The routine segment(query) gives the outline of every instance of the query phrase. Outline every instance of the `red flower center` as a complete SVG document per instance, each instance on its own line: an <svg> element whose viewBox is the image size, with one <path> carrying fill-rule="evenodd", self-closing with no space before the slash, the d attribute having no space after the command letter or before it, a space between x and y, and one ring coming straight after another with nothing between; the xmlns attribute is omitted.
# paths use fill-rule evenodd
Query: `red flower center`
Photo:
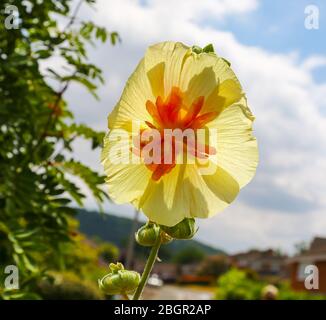
<svg viewBox="0 0 326 320"><path fill-rule="evenodd" d="M207 145L200 147L196 137L196 130L204 127L209 122L216 118L217 112L211 112L200 114L205 100L203 95L194 100L188 109L184 104L184 95L178 87L173 87L168 98L164 101L161 96L157 97L155 104L149 100L146 103L146 108L153 120L152 122L146 121L146 123L151 130L157 130L160 134L160 147L161 155L159 163L151 163L145 161L146 165L152 172L152 179L156 181L160 179L165 174L169 173L176 166L176 155L180 152L178 148L178 143L174 135L171 138L171 147L167 149L165 143L166 136L164 132L165 129L179 129L183 132L188 129L192 129L195 134L192 139L188 137L187 145L184 138L181 142L184 148L182 152L188 153L199 158L206 158L210 155L216 153L216 149ZM139 145L140 149L139 155L144 157L142 151L145 146L149 143L147 139L139 137L140 141ZM141 135L147 130L142 130ZM166 157L167 153L172 156ZM170 159L167 164L166 158Z"/></svg>

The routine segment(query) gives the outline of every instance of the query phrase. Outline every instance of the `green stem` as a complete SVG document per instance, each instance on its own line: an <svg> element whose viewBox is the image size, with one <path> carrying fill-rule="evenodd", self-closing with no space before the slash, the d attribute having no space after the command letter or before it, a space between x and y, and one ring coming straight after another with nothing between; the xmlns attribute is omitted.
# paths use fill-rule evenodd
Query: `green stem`
<svg viewBox="0 0 326 320"><path fill-rule="evenodd" d="M143 291L144 288L147 282L152 269L157 258L159 249L161 245L161 236L158 236L157 240L152 248L149 256L146 263L141 279L136 291L132 299L133 300L139 300Z"/></svg>

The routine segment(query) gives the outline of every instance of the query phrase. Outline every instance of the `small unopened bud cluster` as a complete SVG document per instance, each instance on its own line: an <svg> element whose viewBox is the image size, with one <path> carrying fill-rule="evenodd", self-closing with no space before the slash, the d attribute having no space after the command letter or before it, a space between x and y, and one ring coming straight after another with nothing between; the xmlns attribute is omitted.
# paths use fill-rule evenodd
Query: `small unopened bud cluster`
<svg viewBox="0 0 326 320"><path fill-rule="evenodd" d="M138 244L149 247L154 246L160 237L160 244L166 244L170 242L174 239L181 240L186 240L190 239L194 236L197 231L195 224L195 219L191 218L186 218L174 226L170 227L162 225L158 225L154 223L148 222L137 231L135 235L136 240Z"/></svg>
<svg viewBox="0 0 326 320"><path fill-rule="evenodd" d="M212 44L210 44L206 45L204 48L198 47L200 46L194 45L192 48L192 52L197 53L195 54L206 53L215 53L214 48Z"/></svg>
<svg viewBox="0 0 326 320"><path fill-rule="evenodd" d="M122 294L128 294L133 292L138 286L140 281L140 277L139 273L135 272L136 271L125 270L123 265L119 262L116 264L111 263L109 266L110 272L101 279L99 281L99 287L104 293L109 295Z"/></svg>
<svg viewBox="0 0 326 320"><path fill-rule="evenodd" d="M195 219L191 218L186 218L174 226L170 227L165 226L161 226L161 229L172 238L180 240L187 240L193 238L193 237L196 233L198 229L196 227L195 223Z"/></svg>
<svg viewBox="0 0 326 320"><path fill-rule="evenodd" d="M148 222L138 230L135 235L136 240L139 245L150 247L150 246L154 246L155 244L158 240L159 237L160 239L160 243L162 244L166 244L172 241L172 238L168 235L160 230L160 227L154 223L150 222Z"/></svg>

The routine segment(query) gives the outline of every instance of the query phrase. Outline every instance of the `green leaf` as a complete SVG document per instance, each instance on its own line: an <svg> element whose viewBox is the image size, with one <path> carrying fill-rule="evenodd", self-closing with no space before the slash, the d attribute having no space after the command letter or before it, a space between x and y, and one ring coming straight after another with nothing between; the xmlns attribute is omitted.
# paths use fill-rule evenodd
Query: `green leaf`
<svg viewBox="0 0 326 320"><path fill-rule="evenodd" d="M116 43L121 41L119 34L116 32L112 32L110 35L111 43L112 45L116 45Z"/></svg>
<svg viewBox="0 0 326 320"><path fill-rule="evenodd" d="M97 201L101 202L106 198L108 198L107 194L101 188L101 187L104 183L104 176L102 176L97 173L81 163L80 162L71 160L71 161L63 163L62 166L68 173L72 174L81 178L88 187Z"/></svg>

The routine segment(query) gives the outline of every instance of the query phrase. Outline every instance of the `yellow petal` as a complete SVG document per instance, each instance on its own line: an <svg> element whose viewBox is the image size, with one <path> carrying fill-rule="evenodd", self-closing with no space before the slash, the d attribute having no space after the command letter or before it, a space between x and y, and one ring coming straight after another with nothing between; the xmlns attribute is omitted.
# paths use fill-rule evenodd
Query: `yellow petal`
<svg viewBox="0 0 326 320"><path fill-rule="evenodd" d="M226 79L216 87L207 98L202 111L203 113L214 112L220 113L226 108L231 105L240 100L243 95L241 87L238 82L233 79Z"/></svg>
<svg viewBox="0 0 326 320"><path fill-rule="evenodd" d="M116 130L112 130L104 139L104 146L101 157L101 161L106 175L106 183L108 187L108 194L113 201L119 204L131 202L137 205L144 192L149 182L152 173L143 163L135 164L129 163L131 158L130 145L131 138L125 137L127 138L119 140L112 139L112 135L116 134ZM123 156L118 159L118 156L114 156L114 147L121 147L116 144L124 145L123 150ZM120 163L116 161L120 159Z"/></svg>
<svg viewBox="0 0 326 320"><path fill-rule="evenodd" d="M106 174L107 173L106 183L108 187L108 193L111 199L117 204L132 203L137 207L139 202L148 183L151 176L151 172L147 169L145 165L141 164L138 165L134 164L127 165L121 164L111 164L107 166Z"/></svg>
<svg viewBox="0 0 326 320"><path fill-rule="evenodd" d="M205 53L198 54L192 53L186 60L183 67L180 82L180 89L186 92L187 103L189 104L200 96L205 96L205 103L201 113L204 113L214 111L220 111L231 104L239 100L242 95L242 89L238 80L230 67L222 58L210 53L209 54Z"/></svg>
<svg viewBox="0 0 326 320"><path fill-rule="evenodd" d="M151 180L141 200L140 206L144 213L150 220L163 225L172 226L183 220L184 217L190 216L189 202L184 201L183 181L185 165L177 165L169 174L165 175L157 182Z"/></svg>
<svg viewBox="0 0 326 320"><path fill-rule="evenodd" d="M258 163L258 150L256 138L252 134L252 116L250 111L246 104L244 99L241 99L243 103L234 104L223 111L217 119L209 124L208 126L212 128L216 128L218 133L217 142L217 157L218 165L226 170L239 184L241 188L247 184L254 177Z"/></svg>
<svg viewBox="0 0 326 320"><path fill-rule="evenodd" d="M109 129L116 128L124 128L129 130L131 125L131 121L139 121L141 122L150 121L151 119L145 107L147 100L155 101L149 80L146 75L145 71L145 67L144 60L142 60L128 80L125 87L121 97L114 109L111 113L108 118Z"/></svg>
<svg viewBox="0 0 326 320"><path fill-rule="evenodd" d="M206 218L222 210L232 202L239 192L239 185L232 177L221 168L216 168L217 170L211 175L201 176L196 165L178 165L167 175L162 177L160 181L156 183L151 181L148 186L145 194L141 201L140 206L149 219L163 225L172 226L178 223L186 217L193 217Z"/></svg>
<svg viewBox="0 0 326 320"><path fill-rule="evenodd" d="M207 175L201 175L196 165L187 165L187 177L185 180L185 193L189 196L188 201L190 202L191 214L192 217L207 218L221 211L231 203L235 199L239 192L239 185L225 170L217 166L214 173Z"/></svg>
<svg viewBox="0 0 326 320"><path fill-rule="evenodd" d="M165 64L164 62L160 62L151 68L147 71L147 76L150 82L152 90L153 96L156 97L161 96L159 97L164 97L164 80Z"/></svg>
<svg viewBox="0 0 326 320"><path fill-rule="evenodd" d="M185 61L191 53L191 48L188 47L178 42L163 42L154 45L148 48L145 55L145 60L146 72L152 84L154 94L162 96L162 98L166 98L170 93L173 86L177 86L179 84L181 72ZM163 80L163 84L162 81L162 73L164 73Z"/></svg>

